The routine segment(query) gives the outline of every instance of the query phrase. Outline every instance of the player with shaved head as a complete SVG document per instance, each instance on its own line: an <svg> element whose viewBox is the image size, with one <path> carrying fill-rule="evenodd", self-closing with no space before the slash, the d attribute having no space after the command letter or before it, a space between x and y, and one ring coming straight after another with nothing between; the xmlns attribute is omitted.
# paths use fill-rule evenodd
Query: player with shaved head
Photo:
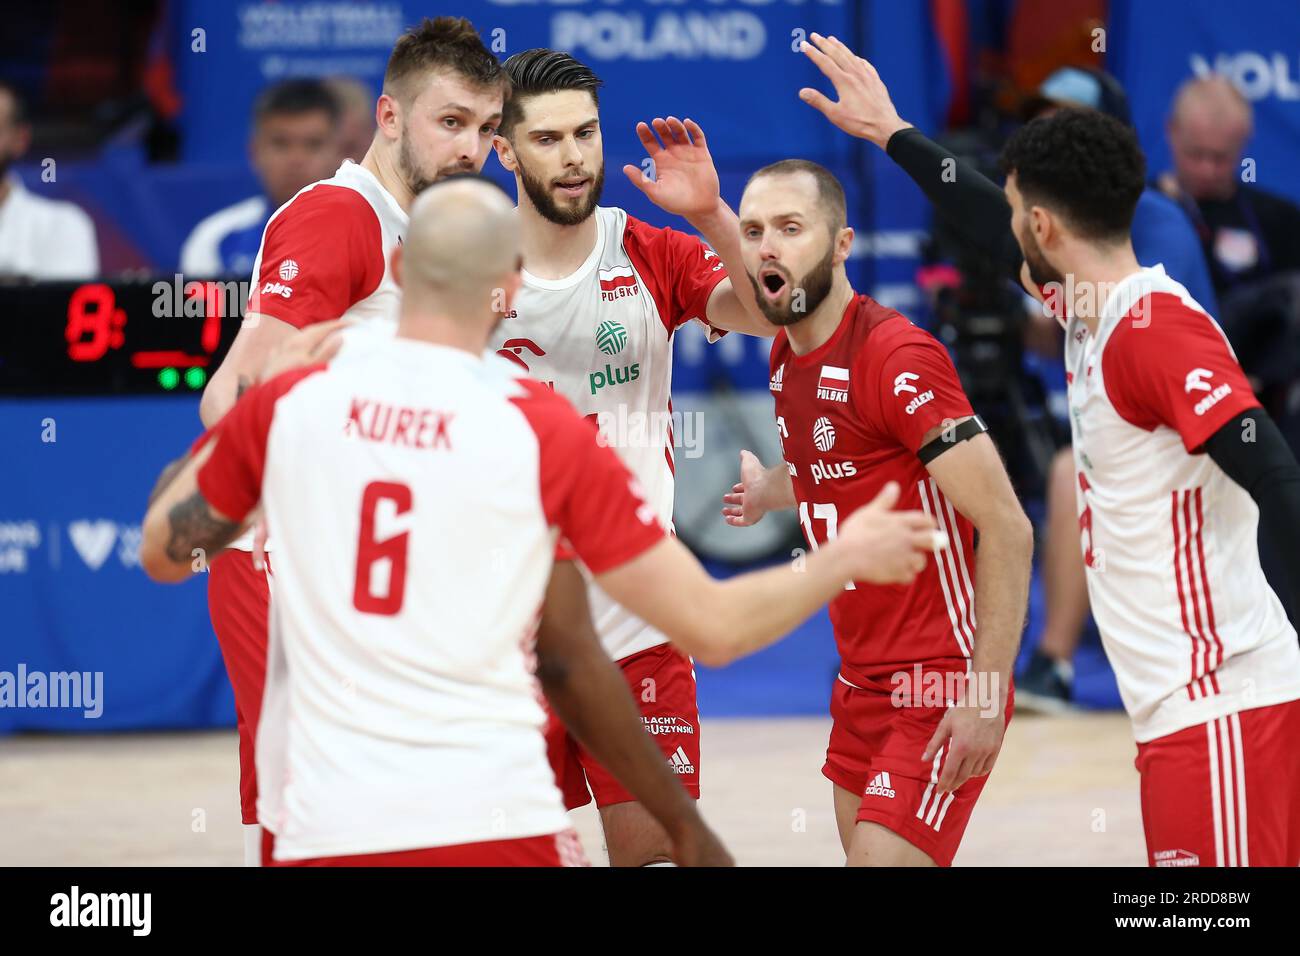
<svg viewBox="0 0 1300 956"><path fill-rule="evenodd" d="M259 816L270 833L264 862L289 865L551 866L583 862L547 757L533 659L553 709L670 837L673 857L686 864L730 862L645 733L623 679L591 633L537 625L540 606L581 593L551 577L557 535L612 597L700 659L719 665L777 640L853 579L904 585L926 566L935 525L921 512L892 511L896 485L843 521L840 537L797 570L789 565L715 582L663 527L626 468L564 399L484 347L521 288L517 219L507 197L484 179L465 177L441 181L416 200L405 244L393 253L392 268L404 287L395 337L366 322L341 333L342 345L327 359L282 372L253 387L160 485L143 523L141 564L155 580L180 581L192 574L192 549L217 549L236 536L260 502L280 538L266 697L258 735Z"/></svg>

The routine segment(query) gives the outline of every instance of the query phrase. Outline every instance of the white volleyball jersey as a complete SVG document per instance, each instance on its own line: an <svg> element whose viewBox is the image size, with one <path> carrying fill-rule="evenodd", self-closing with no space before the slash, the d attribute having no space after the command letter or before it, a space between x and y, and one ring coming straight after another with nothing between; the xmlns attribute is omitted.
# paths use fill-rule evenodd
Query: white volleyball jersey
<svg viewBox="0 0 1300 956"><path fill-rule="evenodd" d="M260 312L299 328L340 318L382 320L395 328L400 291L391 271L391 252L402 240L410 219L395 199L366 168L346 159L333 177L306 186L274 213L266 226L254 265L248 313ZM241 550L252 550L254 536L250 531L231 545Z"/></svg>
<svg viewBox="0 0 1300 956"><path fill-rule="evenodd" d="M541 279L526 272L512 312L498 327L490 344L536 379L554 388L600 428L603 440L615 449L636 477L662 525L671 527L674 498L674 430L671 415L672 334L693 318L706 325L707 298L727 273L717 255L699 239L668 228L651 227L618 208L596 207L597 240L589 256L577 270L563 279ZM667 638L615 603L593 584L589 595L594 623L609 654L616 660L667 642ZM710 329L711 341L720 336Z"/></svg>
<svg viewBox="0 0 1300 956"><path fill-rule="evenodd" d="M1095 336L1078 317L1068 323L1065 349L1082 544L1092 610L1140 743L1243 710L1300 698L1300 647L1278 599L1264 579L1257 550L1258 508L1247 492L1229 478L1200 447L1220 428L1258 403L1221 329L1181 286L1156 265L1125 278L1105 300Z"/></svg>
<svg viewBox="0 0 1300 956"><path fill-rule="evenodd" d="M200 492L217 511L242 519L260 500L279 537L265 696L258 734L259 821L275 834L278 860L373 853L544 835L568 827L542 735L545 720L533 671L533 637L559 533L596 573L621 565L663 539L663 532L618 457L596 443L589 426L560 398L498 358L357 329L330 363L289 372L249 391L205 439L216 446L198 474Z"/></svg>

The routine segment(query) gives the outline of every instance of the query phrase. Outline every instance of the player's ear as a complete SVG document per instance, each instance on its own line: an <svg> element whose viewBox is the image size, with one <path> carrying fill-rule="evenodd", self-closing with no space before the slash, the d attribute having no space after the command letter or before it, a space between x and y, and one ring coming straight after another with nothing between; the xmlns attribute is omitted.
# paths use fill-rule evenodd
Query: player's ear
<svg viewBox="0 0 1300 956"><path fill-rule="evenodd" d="M1056 240L1058 233L1058 228L1053 215L1043 207L1034 205L1029 208L1029 222L1031 231L1039 245L1043 246Z"/></svg>
<svg viewBox="0 0 1300 956"><path fill-rule="evenodd" d="M512 146L506 138L498 133L493 136L492 144L500 163L507 171L514 172L517 167Z"/></svg>
<svg viewBox="0 0 1300 956"><path fill-rule="evenodd" d="M845 226L838 231L835 238L835 245L833 263L839 265L845 263L850 256L855 233L852 227Z"/></svg>
<svg viewBox="0 0 1300 956"><path fill-rule="evenodd" d="M388 140L395 141L400 138L401 112L401 107L396 98L386 93L382 93L377 100L375 114L377 130Z"/></svg>

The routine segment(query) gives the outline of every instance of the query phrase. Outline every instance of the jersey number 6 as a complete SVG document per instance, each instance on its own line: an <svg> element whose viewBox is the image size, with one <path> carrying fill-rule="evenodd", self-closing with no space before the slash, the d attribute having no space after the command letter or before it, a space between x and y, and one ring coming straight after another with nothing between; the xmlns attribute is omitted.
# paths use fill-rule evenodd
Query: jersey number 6
<svg viewBox="0 0 1300 956"><path fill-rule="evenodd" d="M407 567L409 531L382 540L375 540L376 516L381 502L390 502L396 516L406 514L412 507L412 492L406 484L375 480L365 487L361 503L360 526L353 600L355 608L365 613L390 616L398 613L403 605ZM380 594L375 594L376 570L387 569L386 589Z"/></svg>

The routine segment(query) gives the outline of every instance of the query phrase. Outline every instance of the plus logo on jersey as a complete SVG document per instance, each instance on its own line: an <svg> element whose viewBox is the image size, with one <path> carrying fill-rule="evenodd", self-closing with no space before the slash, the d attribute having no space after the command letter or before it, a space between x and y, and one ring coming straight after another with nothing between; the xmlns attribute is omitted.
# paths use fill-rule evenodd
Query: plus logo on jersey
<svg viewBox="0 0 1300 956"><path fill-rule="evenodd" d="M633 363L618 369L607 363L603 368L589 373L589 387L591 395L595 395L599 390L612 385L626 384L638 379L640 372L639 363ZM627 341L627 330L618 321L604 321L598 326L595 340L597 348L606 355L613 356L622 351Z"/></svg>
<svg viewBox="0 0 1300 956"><path fill-rule="evenodd" d="M598 273L598 281L601 292L601 301L610 302L630 296L639 295L640 287L631 265L620 265L607 269L601 269Z"/></svg>
<svg viewBox="0 0 1300 956"><path fill-rule="evenodd" d="M813 424L813 438L816 448L822 452L828 452L834 446L836 435L833 425L828 417L820 417Z"/></svg>
<svg viewBox="0 0 1300 956"><path fill-rule="evenodd" d="M281 279L285 281L290 281L296 277L300 271L298 264L295 260L286 258L279 264L278 273Z"/></svg>
<svg viewBox="0 0 1300 956"><path fill-rule="evenodd" d="M1190 394L1196 391L1202 391L1210 393L1198 401L1192 409L1197 416L1202 416L1210 409L1225 397L1233 392L1230 384L1226 382L1217 386L1213 386L1205 380L1213 377L1213 372L1203 368L1195 368L1188 373L1185 380L1185 393Z"/></svg>
<svg viewBox="0 0 1300 956"><path fill-rule="evenodd" d="M844 403L848 403L849 373L847 369L823 364L819 377L816 398Z"/></svg>
<svg viewBox="0 0 1300 956"><path fill-rule="evenodd" d="M597 347L603 354L611 356L621 352L627 341L627 331L618 321L604 321L597 327L596 342Z"/></svg>

